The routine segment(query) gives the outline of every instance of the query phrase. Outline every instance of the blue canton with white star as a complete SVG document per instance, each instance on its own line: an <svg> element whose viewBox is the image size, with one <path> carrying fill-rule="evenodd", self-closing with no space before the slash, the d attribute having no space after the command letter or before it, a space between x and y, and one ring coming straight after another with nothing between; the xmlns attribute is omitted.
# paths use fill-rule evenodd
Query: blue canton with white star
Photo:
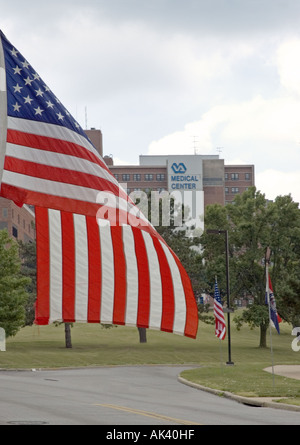
<svg viewBox="0 0 300 445"><path fill-rule="evenodd" d="M222 305L221 297L220 294L217 282L215 282L215 288L214 297L217 302L221 305Z"/></svg>
<svg viewBox="0 0 300 445"><path fill-rule="evenodd" d="M56 97L28 62L10 43L1 32L2 41L4 52L6 69L7 95L7 112L8 116L49 123L63 126L80 134L88 138L80 126Z"/></svg>

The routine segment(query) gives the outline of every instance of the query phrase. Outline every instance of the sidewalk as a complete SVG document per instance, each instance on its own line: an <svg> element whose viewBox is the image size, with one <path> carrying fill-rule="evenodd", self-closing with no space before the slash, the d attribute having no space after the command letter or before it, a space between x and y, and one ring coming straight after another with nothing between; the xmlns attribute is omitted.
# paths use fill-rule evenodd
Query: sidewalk
<svg viewBox="0 0 300 445"><path fill-rule="evenodd" d="M274 374L286 377L300 380L300 365L275 365L274 368ZM266 371L272 373L272 367L270 367L263 369Z"/></svg>
<svg viewBox="0 0 300 445"><path fill-rule="evenodd" d="M293 405L275 402L279 399L283 399L283 397L276 397L272 398L268 397L262 397L254 398L240 396L226 391L222 391L202 386L186 380L179 376L178 381L182 383L197 389L212 393L216 395L225 397L236 401L236 402L248 405L260 407L264 407L297 411L300 413L300 406ZM274 374L286 377L300 380L300 365L275 365L274 368ZM272 366L264 369L266 371L272 373Z"/></svg>

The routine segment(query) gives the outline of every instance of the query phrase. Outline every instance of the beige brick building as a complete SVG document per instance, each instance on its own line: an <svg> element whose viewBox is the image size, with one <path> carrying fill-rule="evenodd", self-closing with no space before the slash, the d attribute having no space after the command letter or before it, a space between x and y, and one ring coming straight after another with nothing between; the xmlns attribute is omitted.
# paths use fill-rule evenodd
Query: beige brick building
<svg viewBox="0 0 300 445"><path fill-rule="evenodd" d="M255 185L255 170L254 165L225 165L224 160L220 159L218 155L185 155L177 156L140 156L140 165L114 165L111 157L105 156L104 159L111 171L119 182L127 184L127 193L137 190L143 190L148 191L152 190L161 191L166 190L170 191L179 190L202 190L204 195L204 207L210 204L218 203L222 205L232 202L236 194L241 194L250 187ZM178 165L183 164L182 171L177 174L172 171L173 164ZM188 172L192 169L191 173Z"/></svg>

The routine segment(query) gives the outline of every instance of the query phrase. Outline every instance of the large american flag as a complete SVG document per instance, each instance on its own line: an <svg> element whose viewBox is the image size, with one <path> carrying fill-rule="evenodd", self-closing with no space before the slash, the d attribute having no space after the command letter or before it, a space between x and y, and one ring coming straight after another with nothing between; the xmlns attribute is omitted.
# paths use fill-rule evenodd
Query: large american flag
<svg viewBox="0 0 300 445"><path fill-rule="evenodd" d="M226 336L226 325L224 315L224 313L219 290L217 280L215 280L214 299L214 305L215 327L215 334L220 340L224 340Z"/></svg>
<svg viewBox="0 0 300 445"><path fill-rule="evenodd" d="M24 203L34 205L36 210L37 256L37 287L36 324L46 324L56 321L64 321L125 324L174 332L195 338L198 326L198 315L196 303L189 277L177 257L131 200L110 172L101 157L76 121L64 107L29 63L0 31L0 162L1 196L12 200L21 206Z"/></svg>

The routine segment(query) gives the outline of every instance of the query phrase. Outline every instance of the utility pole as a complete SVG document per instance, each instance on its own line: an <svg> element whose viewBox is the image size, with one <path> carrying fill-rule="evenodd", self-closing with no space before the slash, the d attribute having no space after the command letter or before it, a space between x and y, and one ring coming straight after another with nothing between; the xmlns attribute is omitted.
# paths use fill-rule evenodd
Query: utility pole
<svg viewBox="0 0 300 445"><path fill-rule="evenodd" d="M208 229L206 232L209 234L219 234L217 235L223 234L225 237L225 247L226 269L226 283L227 291L226 289L227 295L227 310L224 310L224 312L227 312L227 328L228 350L228 361L225 363L228 365L234 365L234 362L232 362L231 357L231 336L230 317L230 313L234 311L230 308L230 293L229 270L229 250L228 235L228 231L226 230L212 230Z"/></svg>

